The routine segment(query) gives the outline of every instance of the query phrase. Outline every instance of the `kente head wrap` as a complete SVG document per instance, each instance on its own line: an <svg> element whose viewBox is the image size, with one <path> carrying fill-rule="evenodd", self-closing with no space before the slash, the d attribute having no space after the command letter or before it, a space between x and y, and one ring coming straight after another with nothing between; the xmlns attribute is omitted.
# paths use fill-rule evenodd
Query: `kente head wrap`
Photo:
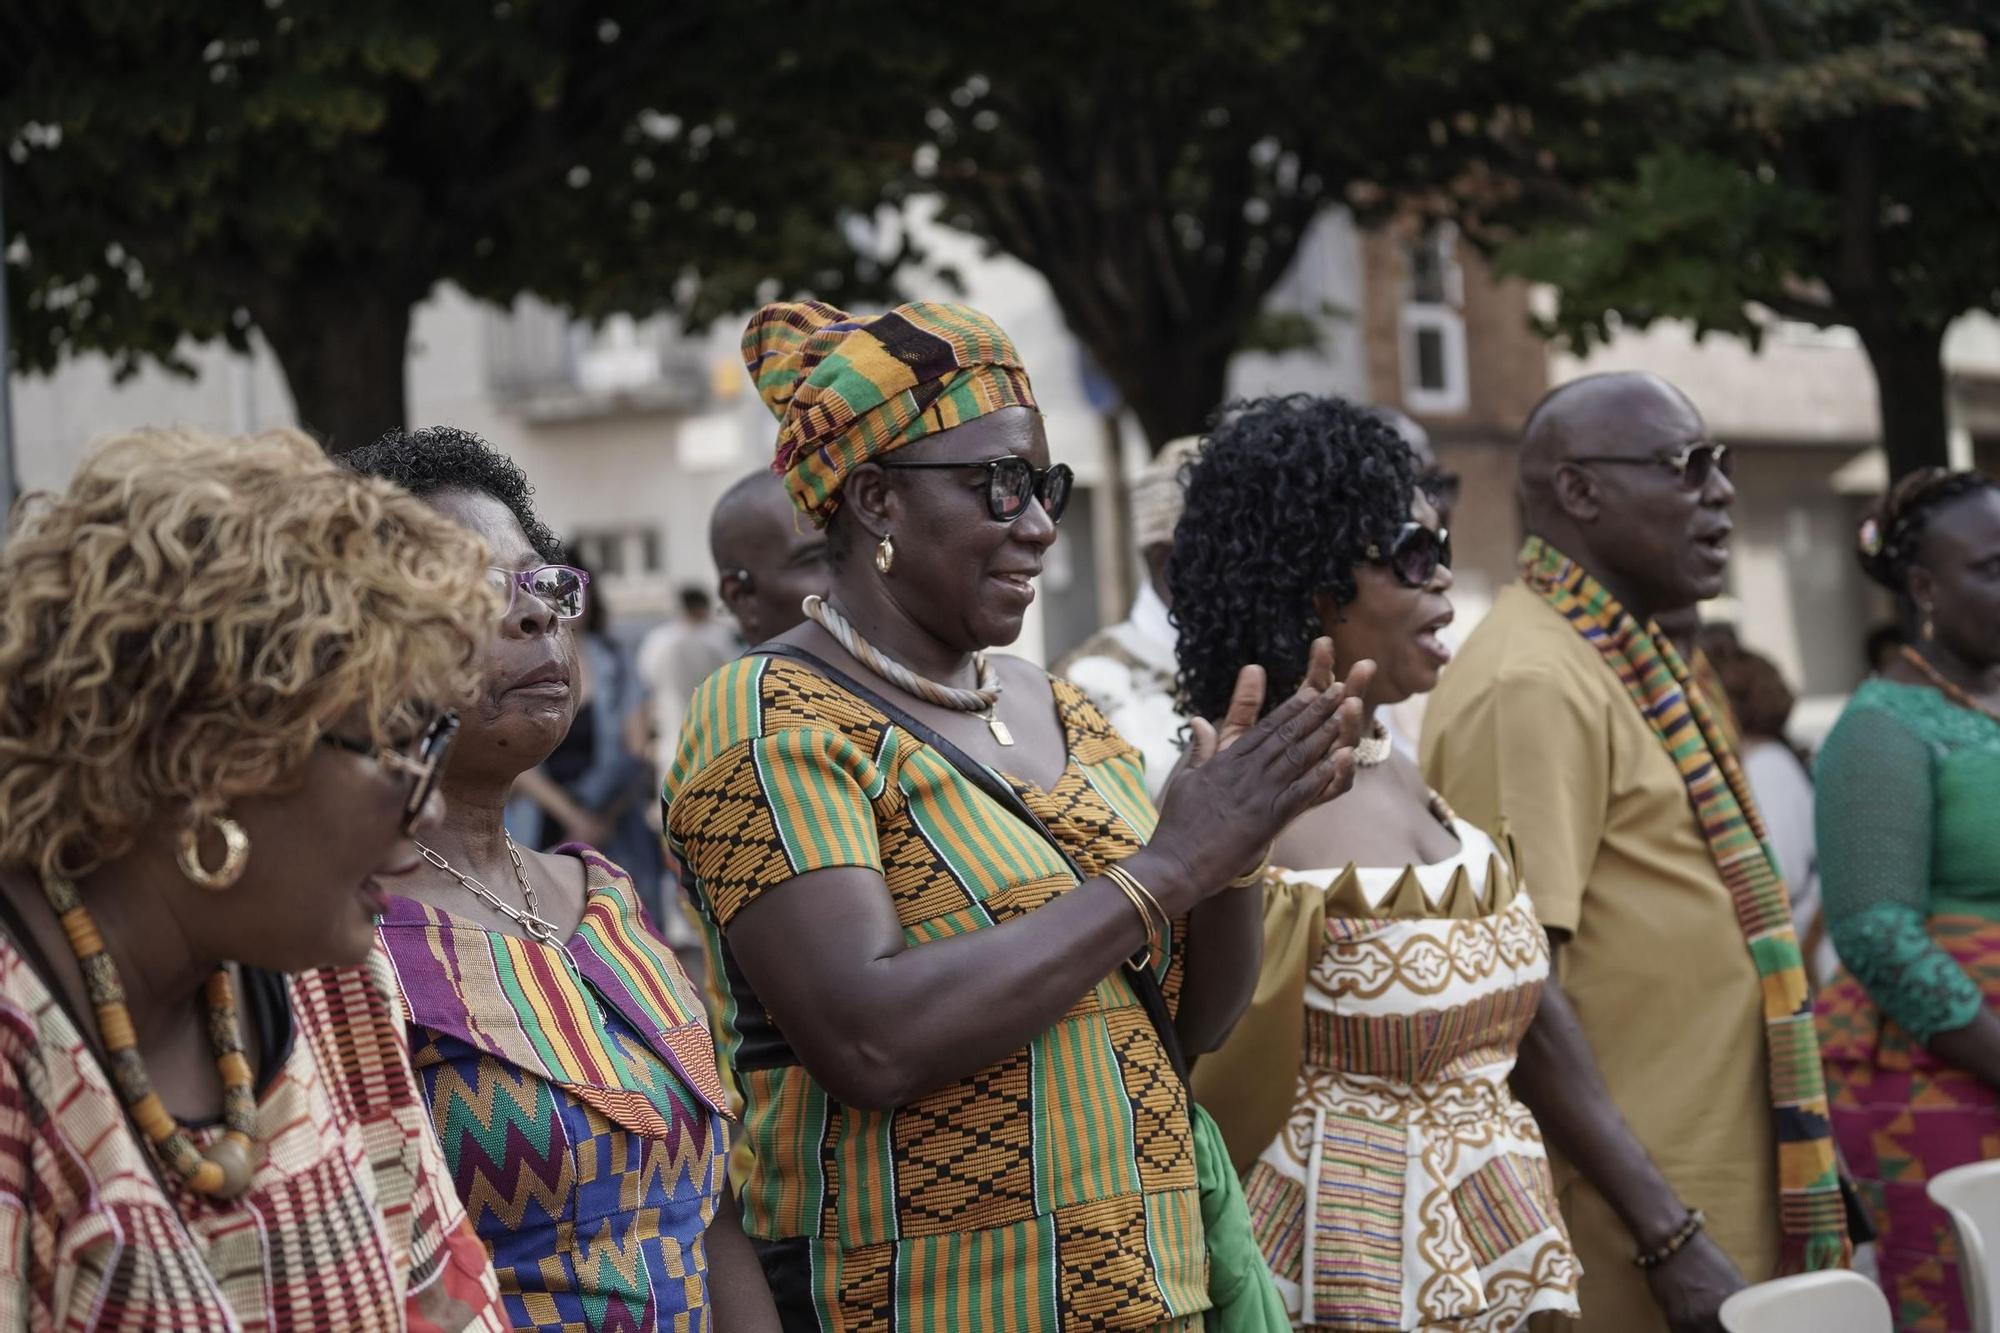
<svg viewBox="0 0 2000 1333"><path fill-rule="evenodd" d="M742 340L742 355L759 394L780 424L773 470L783 479L795 506L822 527L838 506L841 485L856 466L919 439L1009 406L1036 407L1031 387L1012 342L989 316L963 305L923 302L904 304L878 316L854 316L818 301L771 303L752 317Z"/></svg>

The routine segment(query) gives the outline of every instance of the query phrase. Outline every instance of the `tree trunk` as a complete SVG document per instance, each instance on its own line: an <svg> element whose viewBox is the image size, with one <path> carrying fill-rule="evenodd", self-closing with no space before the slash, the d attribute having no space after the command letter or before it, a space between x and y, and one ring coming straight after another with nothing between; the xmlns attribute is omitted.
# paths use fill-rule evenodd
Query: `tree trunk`
<svg viewBox="0 0 2000 1333"><path fill-rule="evenodd" d="M1949 465L1946 377L1942 361L1943 327L1884 322L1856 327L1870 359L1878 386L1879 424L1891 483L1917 467Z"/></svg>
<svg viewBox="0 0 2000 1333"><path fill-rule="evenodd" d="M300 424L333 454L371 443L386 431L404 427L407 415L406 364L413 300L394 285L359 276L348 282L319 282L289 287L271 308L251 311L285 373Z"/></svg>
<svg viewBox="0 0 2000 1333"><path fill-rule="evenodd" d="M1232 343L1217 344L1212 330L1193 335L1178 345L1146 344L1090 348L1100 365L1106 365L1145 434L1150 449L1155 453L1177 438L1204 433L1224 396Z"/></svg>

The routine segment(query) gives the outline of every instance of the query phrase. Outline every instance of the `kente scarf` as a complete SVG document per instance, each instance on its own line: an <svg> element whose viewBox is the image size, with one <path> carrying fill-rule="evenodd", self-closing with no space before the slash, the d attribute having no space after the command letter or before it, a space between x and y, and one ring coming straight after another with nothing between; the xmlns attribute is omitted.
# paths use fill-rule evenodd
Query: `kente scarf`
<svg viewBox="0 0 2000 1333"><path fill-rule="evenodd" d="M1529 537L1521 556L1526 582L1598 650L1657 734L1682 776L1697 820L1731 900L1761 983L1786 1271L1840 1266L1849 1254L1844 1207L1809 988L1785 889L1765 840L1764 830L1733 747L1698 691L1687 688L1691 672L1666 636L1653 623L1640 624L1586 571L1539 538Z"/></svg>
<svg viewBox="0 0 2000 1333"><path fill-rule="evenodd" d="M796 507L822 528L838 506L840 487L855 466L919 439L1008 406L1037 406L1025 370L1010 339L989 316L962 305L920 302L901 305L880 316L854 316L818 301L772 303L757 312L744 332L742 355L759 395L780 424L773 470L783 479Z"/></svg>

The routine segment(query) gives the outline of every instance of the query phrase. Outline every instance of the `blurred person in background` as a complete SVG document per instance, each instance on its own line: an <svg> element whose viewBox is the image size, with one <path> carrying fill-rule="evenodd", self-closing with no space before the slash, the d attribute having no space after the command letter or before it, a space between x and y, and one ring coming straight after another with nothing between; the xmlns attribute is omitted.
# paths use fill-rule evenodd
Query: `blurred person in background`
<svg viewBox="0 0 2000 1333"><path fill-rule="evenodd" d="M1840 1265L1848 1254L1847 1216L1830 1132L1807 981L1783 882L1762 844L1753 796L1703 690L1657 616L1718 595L1726 577L1734 496L1730 456L1683 393L1653 374L1615 373L1575 379L1544 396L1523 427L1519 484L1527 531L1519 581L1504 587L1433 693L1423 744L1425 774L1462 817L1489 828L1504 825L1519 846L1522 879L1551 938L1557 981L1614 1103L1643 1149L1618 1172L1593 1177L1569 1151L1555 1170L1564 1215L1583 1266L1582 1327L1592 1333L1719 1330L1719 1305L1733 1290L1790 1269ZM1595 1139L1621 1128L1555 1088L1531 1102L1551 1143Z"/></svg>
<svg viewBox="0 0 2000 1333"><path fill-rule="evenodd" d="M1764 821L1769 845L1790 894L1794 925L1815 987L1831 981L1837 961L1823 918L1814 817L1814 791L1806 760L1787 737L1787 726L1797 698L1772 660L1740 647L1723 658L1717 672L1742 736L1739 755Z"/></svg>
<svg viewBox="0 0 2000 1333"><path fill-rule="evenodd" d="M826 594L828 579L826 536L797 513L779 476L762 467L735 482L717 503L709 522L710 553L718 571L720 599L737 624L743 645L755 647L802 623L806 596Z"/></svg>
<svg viewBox="0 0 2000 1333"><path fill-rule="evenodd" d="M637 668L650 703L656 772L665 773L675 753L689 701L696 687L719 667L737 655L744 646L735 626L714 616L711 596L701 588L687 586L678 591L679 614L645 634L637 653Z"/></svg>
<svg viewBox="0 0 2000 1333"><path fill-rule="evenodd" d="M1857 537L1864 570L1895 596L1907 641L1879 675L1861 684L1823 745L1817 766L1817 832L1827 925L1844 970L1821 995L1820 1016L1836 1129L1878 1227L1878 1270L1901 1329L1968 1329L1951 1220L1926 1197L1925 1182L1953 1167L1993 1157L2000 1136L2000 821L2000 484L1978 473L1925 469L1905 477L1865 521Z"/></svg>
<svg viewBox="0 0 2000 1333"><path fill-rule="evenodd" d="M454 1191L412 1078L395 984L374 946L374 918L420 861L416 843L439 825L438 778L495 609L480 541L395 488L340 471L311 440L290 432L230 440L181 431L122 435L87 456L64 494L29 499L0 558L0 1130L0 1326L9 1329L504 1329L495 1278Z"/></svg>
<svg viewBox="0 0 2000 1333"><path fill-rule="evenodd" d="M436 427L395 433L342 457L351 468L397 481L486 545L495 614L486 620L477 687L443 776L445 819L417 845L424 863L398 884L378 927L409 1017L413 1062L456 1187L493 1259L512 1326L541 1333L680 1328L774 1332L776 1313L724 1182L723 1097L700 993L648 919L628 873L594 849L573 843L547 852L515 845L502 813L520 776L545 761L571 732L592 725L578 709L584 650L577 633L592 595L582 571L562 563L563 547L535 514L525 474L472 433Z"/></svg>
<svg viewBox="0 0 2000 1333"><path fill-rule="evenodd" d="M1307 1328L1455 1329L1510 1333L1534 1316L1576 1312L1579 1269L1562 1221L1541 1132L1508 1085L1524 1035L1536 1023L1549 967L1548 947L1504 842L1454 816L1376 724L1365 727L1354 788L1339 800L1306 812L1277 838L1264 888L1264 954L1252 1007L1224 1044L1197 1065L1195 1095L1219 1122L1244 1181L1258 1241L1295 1325ZM1195 715L1222 710L1245 663L1263 663L1273 697L1292 691L1317 638L1332 639L1336 675L1364 659L1377 664L1362 703L1369 724L1390 704L1433 688L1448 656L1438 633L1452 618L1450 550L1408 450L1375 414L1337 399L1299 396L1236 404L1214 429L1190 475L1171 565L1184 696ZM1570 1101L1596 1096L1599 1115L1617 1117L1598 1081L1570 1076L1590 1064L1589 1048L1573 1037L1566 1051L1532 1046L1556 1067L1537 1084ZM1505 1207L1487 1204L1504 1180Z"/></svg>
<svg viewBox="0 0 2000 1333"><path fill-rule="evenodd" d="M1157 797L1183 752L1184 723L1175 702L1175 631L1170 618L1171 597L1165 577L1174 531L1184 505L1184 472L1201 447L1197 436L1169 442L1149 463L1130 491L1134 536L1144 564L1144 576L1126 619L1093 634L1054 666L1051 673L1080 687L1117 731L1144 755L1147 789Z"/></svg>

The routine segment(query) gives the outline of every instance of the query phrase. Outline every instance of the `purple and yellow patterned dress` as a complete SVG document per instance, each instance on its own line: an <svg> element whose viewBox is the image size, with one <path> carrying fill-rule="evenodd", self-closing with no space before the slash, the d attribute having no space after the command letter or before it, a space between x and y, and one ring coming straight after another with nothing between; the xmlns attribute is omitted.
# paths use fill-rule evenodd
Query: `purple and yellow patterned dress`
<svg viewBox="0 0 2000 1333"><path fill-rule="evenodd" d="M704 1238L724 1181L723 1097L698 990L644 917L628 876L595 854L574 848L587 867L586 907L578 930L560 946L497 933L445 911L406 899L394 899L379 931L400 982L411 1030L412 1060L457 1190L492 1258L513 1327L564 1333L665 1329L701 1333L709 1328Z"/></svg>

